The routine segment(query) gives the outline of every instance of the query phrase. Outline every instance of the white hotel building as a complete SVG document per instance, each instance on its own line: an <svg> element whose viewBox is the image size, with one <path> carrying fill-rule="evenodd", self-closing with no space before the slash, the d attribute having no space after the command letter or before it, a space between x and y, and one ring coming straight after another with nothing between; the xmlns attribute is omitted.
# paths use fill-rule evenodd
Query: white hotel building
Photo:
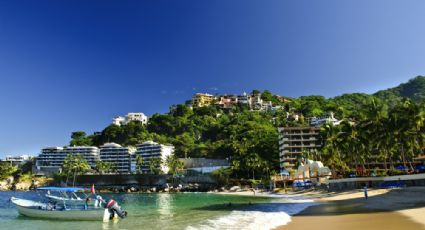
<svg viewBox="0 0 425 230"><path fill-rule="evenodd" d="M35 170L36 170L35 174L43 175L55 173L60 171L60 169L66 156L66 153L64 152L62 147L47 147L42 149L40 154L39 155L36 159L35 166Z"/></svg>
<svg viewBox="0 0 425 230"><path fill-rule="evenodd" d="M159 144L155 142L151 141L147 141L143 143L136 146L137 150L136 152L136 156L138 155L142 156L143 160L142 172L145 173L150 173L149 168L149 163L150 159L155 158L161 158L162 162L163 162L160 167L160 170L164 173L168 173L169 169L164 163L167 157L173 155L174 153L174 146L168 145Z"/></svg>
<svg viewBox="0 0 425 230"><path fill-rule="evenodd" d="M131 166L132 152L129 147L122 147L121 145L114 143L105 143L104 145L100 146L100 157L101 161L106 162L113 164L114 167L118 173L122 174L126 174L131 172Z"/></svg>
<svg viewBox="0 0 425 230"><path fill-rule="evenodd" d="M68 146L63 148L61 147L49 147L41 149L41 154L37 157L35 166L36 168L36 174L48 174L55 173L60 171L65 159L67 155L75 155L79 154L83 156L87 161L91 168L94 168L96 164L96 161L100 160L99 154L99 150L97 147L89 146Z"/></svg>

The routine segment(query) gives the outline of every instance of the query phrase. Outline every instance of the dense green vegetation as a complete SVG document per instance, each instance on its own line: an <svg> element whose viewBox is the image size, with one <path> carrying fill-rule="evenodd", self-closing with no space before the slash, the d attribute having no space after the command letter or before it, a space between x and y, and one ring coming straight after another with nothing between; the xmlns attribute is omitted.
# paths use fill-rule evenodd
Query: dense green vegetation
<svg viewBox="0 0 425 230"><path fill-rule="evenodd" d="M18 170L17 167L11 166L10 163L6 162L0 162L0 180L4 180L12 176Z"/></svg>
<svg viewBox="0 0 425 230"><path fill-rule="evenodd" d="M161 143L174 144L176 156L183 157L226 158L232 161L240 161L240 171L246 169L245 175L252 177L252 169L260 171L260 168L271 168L278 169L278 162L277 123L282 123L280 117L286 116L282 111L275 114L271 113L255 112L246 109L236 108L231 111L223 111L214 107L190 108L184 105L178 105L167 114L153 114L147 126L137 122L131 122L127 125L120 126L112 125L105 128L100 135L87 136L82 132L84 135L73 135L72 143L87 143L99 146L106 142L113 142L128 146L133 146L149 139ZM260 167L253 163L258 161L265 166ZM138 167L143 164L143 159L139 159Z"/></svg>
<svg viewBox="0 0 425 230"><path fill-rule="evenodd" d="M396 167L405 171L415 171L412 163L419 154L423 153L425 141L425 103L416 103L409 99L403 99L390 108L383 102L379 100L372 101L365 110L362 110L363 115L361 119L354 122L346 119L338 126L326 125L322 127L322 132L324 139L324 146L320 155L315 156L316 160L322 160L333 169L338 171L343 175L347 173L365 174L369 174L379 168L385 170L382 174L393 173L397 171Z"/></svg>
<svg viewBox="0 0 425 230"><path fill-rule="evenodd" d="M13 183L15 184L18 182L30 182L33 180L32 169L33 161L31 160L23 164L17 166L13 166L8 162L0 162L0 180L5 180L11 177L13 177Z"/></svg>
<svg viewBox="0 0 425 230"><path fill-rule="evenodd" d="M95 170L97 173L102 174L107 173L116 172L115 165L111 164L113 163L102 161L97 161L96 163Z"/></svg>
<svg viewBox="0 0 425 230"><path fill-rule="evenodd" d="M418 77L398 87L371 95L359 93L347 94L328 99L322 96L305 96L284 101L269 91L263 91L261 96L263 100L270 101L281 108L275 111L250 111L247 107L239 106L226 110L211 106L192 109L184 105L173 106L167 114L153 114L146 126L134 121L122 126L109 125L98 135L87 135L83 131L74 132L72 136L71 145L92 145L99 146L107 142L113 142L127 146L133 146L149 139L164 144L168 143L175 146L175 153L177 157L199 157L228 159L232 164L231 172L233 176L248 178L258 178L269 175L279 170L278 139L277 127L286 126L300 126L307 125L309 117L326 115L333 111L337 119L344 119L343 125L336 127L325 126L323 132L325 148L315 155L334 168L344 172L352 170L357 164L366 165L375 155L381 159L395 162L401 155L406 165L420 149L418 145L422 143L419 137L422 133L422 126L414 126L412 119L416 122L423 118L423 114L419 112L425 88L425 77ZM138 159L138 166L143 165L143 159ZM402 98L407 95L411 100ZM261 93L257 89L253 93ZM222 171L227 174L226 170Z"/></svg>
<svg viewBox="0 0 425 230"><path fill-rule="evenodd" d="M424 100L425 98L425 77L423 76L418 76L412 79L411 79L406 83L400 84L399 86L385 90L379 91L373 95L384 100L392 102L397 102L401 100L401 98L409 98L415 102L420 102Z"/></svg>

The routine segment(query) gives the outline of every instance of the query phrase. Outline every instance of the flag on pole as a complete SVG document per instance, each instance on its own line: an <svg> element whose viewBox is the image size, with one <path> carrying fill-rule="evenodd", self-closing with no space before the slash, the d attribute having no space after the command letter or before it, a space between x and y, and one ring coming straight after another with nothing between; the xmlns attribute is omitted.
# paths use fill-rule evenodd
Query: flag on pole
<svg viewBox="0 0 425 230"><path fill-rule="evenodd" d="M95 190L94 185L93 183L90 190L92 194L95 194Z"/></svg>

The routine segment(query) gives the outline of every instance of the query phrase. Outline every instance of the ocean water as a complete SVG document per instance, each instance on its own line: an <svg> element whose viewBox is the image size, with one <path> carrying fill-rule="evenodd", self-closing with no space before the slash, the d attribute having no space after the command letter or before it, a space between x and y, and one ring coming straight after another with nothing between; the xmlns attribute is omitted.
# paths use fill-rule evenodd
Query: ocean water
<svg viewBox="0 0 425 230"><path fill-rule="evenodd" d="M119 221L106 223L94 221L75 221L43 220L30 218L19 215L16 208L8 201L11 196L22 198L41 200L40 194L33 192L0 192L0 229L14 230L55 229L121 229L125 230L142 229L185 229L189 230L204 229L271 229L288 223L293 215L314 204L311 200L306 200L298 196L277 196L271 197L226 195L207 193L163 193L101 194L105 198L112 198L118 201L119 205L129 213L127 218Z"/></svg>

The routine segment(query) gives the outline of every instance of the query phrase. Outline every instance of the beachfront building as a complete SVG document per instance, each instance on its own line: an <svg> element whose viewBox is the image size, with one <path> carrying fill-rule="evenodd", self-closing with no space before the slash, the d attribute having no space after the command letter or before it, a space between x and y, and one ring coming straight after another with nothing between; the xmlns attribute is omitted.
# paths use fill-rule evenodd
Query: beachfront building
<svg viewBox="0 0 425 230"><path fill-rule="evenodd" d="M12 166L18 166L24 164L32 159L32 157L28 155L22 155L20 156L6 156L5 159L1 160L2 162L6 162L10 164Z"/></svg>
<svg viewBox="0 0 425 230"><path fill-rule="evenodd" d="M192 101L192 106L195 107L200 107L209 106L214 104L216 98L213 95L205 93L197 93L193 96Z"/></svg>
<svg viewBox="0 0 425 230"><path fill-rule="evenodd" d="M160 167L156 169L162 171L162 173L168 173L169 169L166 165L165 162L166 158L174 154L174 146L170 145L165 145L161 144L151 141L147 141L143 143L136 145L136 153L135 157L140 156L141 156L143 160L143 164L141 168L143 174L144 173L150 173L149 164L150 161L154 158L160 158L162 162L161 161Z"/></svg>
<svg viewBox="0 0 425 230"><path fill-rule="evenodd" d="M124 116L118 116L113 118L112 124L119 125L117 126L126 125L132 121L140 122L145 125L146 125L148 121L148 117L145 114L140 112L136 113L131 112Z"/></svg>
<svg viewBox="0 0 425 230"><path fill-rule="evenodd" d="M107 162L112 164L117 173L124 174L130 173L132 153L129 147L122 147L121 145L114 143L105 143L104 145L100 146L100 160L104 162Z"/></svg>
<svg viewBox="0 0 425 230"><path fill-rule="evenodd" d="M282 127L278 128L279 136L279 149L280 165L281 171L285 170L289 171L290 170L296 169L299 160L304 152L313 152L318 150L321 146L321 142L319 137L320 129L319 127Z"/></svg>
<svg viewBox="0 0 425 230"><path fill-rule="evenodd" d="M63 151L63 147L47 147L42 149L40 154L39 155L36 159L35 166L35 171L34 173L38 175L48 175L54 173L59 172L63 164L64 158L65 160L66 155Z"/></svg>
<svg viewBox="0 0 425 230"><path fill-rule="evenodd" d="M64 147L63 151L65 154L65 156L70 155L79 155L83 156L93 170L96 166L96 162L100 160L99 154L99 150L97 147L91 146L66 146L68 147Z"/></svg>
<svg viewBox="0 0 425 230"><path fill-rule="evenodd" d="M97 147L89 146L68 146L63 148L61 147L51 147L43 148L40 155L36 158L35 169L35 174L40 175L48 175L53 173L60 172L63 165L65 159L67 155L76 155L78 154L83 156L87 161L91 168L94 168L96 165L96 161L100 160L99 154L99 150Z"/></svg>

